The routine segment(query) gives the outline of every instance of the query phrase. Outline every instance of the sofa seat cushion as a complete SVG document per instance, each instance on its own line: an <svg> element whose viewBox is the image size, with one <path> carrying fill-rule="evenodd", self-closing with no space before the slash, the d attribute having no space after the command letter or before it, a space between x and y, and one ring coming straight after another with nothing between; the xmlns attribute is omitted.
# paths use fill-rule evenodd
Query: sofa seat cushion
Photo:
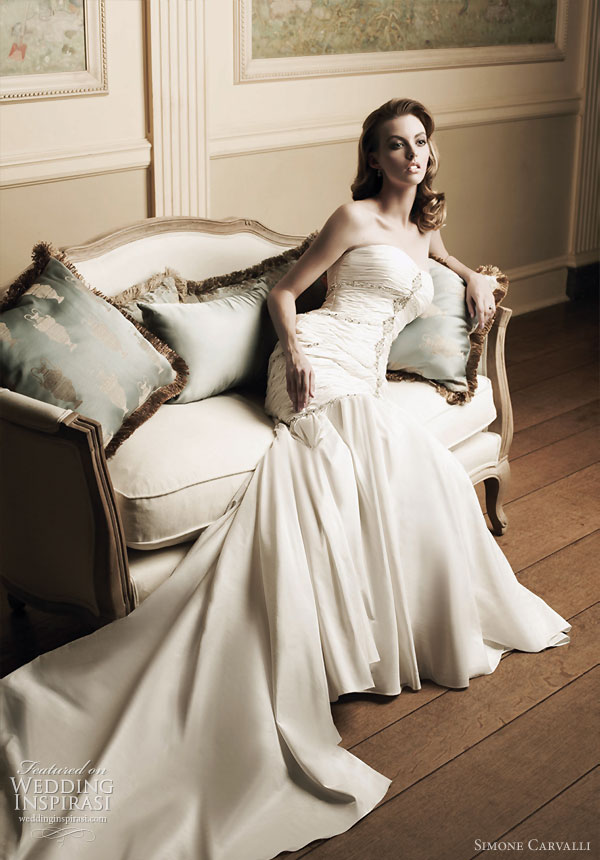
<svg viewBox="0 0 600 860"><path fill-rule="evenodd" d="M273 422L264 412L262 395L231 391L200 401L183 404L165 404L123 444L108 464L125 532L127 546L133 549L149 550L170 546L191 540L224 513L233 496L253 470L274 439ZM423 422L448 448L453 449L486 427L496 416L489 377L480 376L476 395L466 404L450 405L426 382L388 381L385 395Z"/></svg>
<svg viewBox="0 0 600 860"><path fill-rule="evenodd" d="M384 396L390 398L394 403L415 416L435 434L438 439L450 449L453 449L465 440L487 427L497 417L493 397L493 391L490 378L479 374L477 387L471 400L465 403L450 405L428 382L387 380Z"/></svg>
<svg viewBox="0 0 600 860"><path fill-rule="evenodd" d="M193 545L194 540L146 552L133 549L128 549L129 569L136 597L136 605L142 602L161 584L168 579ZM489 431L478 433L453 447L452 452L472 479L479 478L482 471L495 465L498 461L501 442L501 435Z"/></svg>
<svg viewBox="0 0 600 860"><path fill-rule="evenodd" d="M183 404L165 404L125 442L108 463L128 547L139 549L152 549L177 544L197 536L203 528L222 515L234 494L254 468L274 438L272 420L264 413L259 398L253 399L231 391L202 401Z"/></svg>

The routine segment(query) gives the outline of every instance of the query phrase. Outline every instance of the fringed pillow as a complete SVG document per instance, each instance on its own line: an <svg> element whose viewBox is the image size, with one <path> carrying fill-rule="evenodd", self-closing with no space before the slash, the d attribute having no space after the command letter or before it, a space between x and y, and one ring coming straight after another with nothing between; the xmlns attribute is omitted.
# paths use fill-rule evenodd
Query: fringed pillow
<svg viewBox="0 0 600 860"><path fill-rule="evenodd" d="M144 281L130 287L123 292L113 297L113 301L116 306L130 314L139 323L143 322L142 313L137 304L138 300L147 303L178 303L186 300L187 292L187 281L179 273L167 267L164 271L155 274Z"/></svg>
<svg viewBox="0 0 600 860"><path fill-rule="evenodd" d="M49 245L40 242L32 251L33 263L12 285L0 304L0 385L36 399L76 411L99 422L102 428L106 457L111 457L122 443L165 402L183 389L189 372L184 360L108 298L86 284L64 254L56 251Z"/></svg>
<svg viewBox="0 0 600 860"><path fill-rule="evenodd" d="M273 344L263 337L264 319L268 312L265 302L269 291L267 284L258 280L254 287L237 293L194 304L154 304L139 302L144 324L183 357L189 368L189 378L184 390L169 402L186 403L205 399L237 386L256 383L265 372Z"/></svg>
<svg viewBox="0 0 600 860"><path fill-rule="evenodd" d="M434 286L433 301L424 314L414 320L402 330L392 344L388 361L387 378L391 380L421 381L430 384L451 404L467 403L473 396L477 387L477 371L485 340L493 324L493 317L482 330L477 327L479 322L477 313L473 319L469 316L465 298L467 284L439 258L433 255L428 262ZM509 284L507 277L495 265L478 266L477 271L492 278L496 305L500 304L506 295Z"/></svg>
<svg viewBox="0 0 600 860"><path fill-rule="evenodd" d="M204 346L196 344L193 350L197 358L202 352L206 357L204 380L183 393L175 402L186 402L188 398L197 399L192 393L197 390L203 392L211 390L215 393L240 385L248 385L265 394L269 356L278 338L266 305L267 294L292 267L316 237L317 232L313 232L300 245L263 260L250 267L199 281L187 281L186 293L181 298L183 303L207 303L248 295L250 302L240 305L240 340L236 343L235 336L225 336L220 344L215 344L214 352L207 352L209 343L214 343L214 338L208 335ZM177 336L174 325L167 326L166 317L181 319L181 314L156 307L144 309L144 323L154 328L171 343L178 343L186 327L183 323ZM303 313L322 306L328 285L324 274L296 299L296 313ZM220 360L217 356L234 349L244 350L247 357L247 372L243 372L239 361L223 358L222 374L217 372ZM211 313L222 322L229 311L226 305L217 305L202 313L203 328ZM191 353L189 340L182 348L184 356ZM200 366L194 359L193 366L199 370ZM214 367L215 373L208 372L208 367ZM199 380L198 374L194 372L195 380Z"/></svg>

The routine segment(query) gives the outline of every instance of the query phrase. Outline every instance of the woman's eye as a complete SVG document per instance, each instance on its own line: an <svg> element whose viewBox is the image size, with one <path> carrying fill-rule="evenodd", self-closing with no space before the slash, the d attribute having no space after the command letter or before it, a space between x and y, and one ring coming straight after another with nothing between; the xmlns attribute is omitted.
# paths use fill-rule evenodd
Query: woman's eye
<svg viewBox="0 0 600 860"><path fill-rule="evenodd" d="M427 141L425 140L421 140L417 142L420 143L418 144L425 145Z"/></svg>

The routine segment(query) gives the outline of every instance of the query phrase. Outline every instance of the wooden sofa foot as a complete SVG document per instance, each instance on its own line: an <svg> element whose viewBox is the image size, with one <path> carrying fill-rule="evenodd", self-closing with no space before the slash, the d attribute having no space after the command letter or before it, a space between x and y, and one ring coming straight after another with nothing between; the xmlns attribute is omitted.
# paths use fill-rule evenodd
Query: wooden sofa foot
<svg viewBox="0 0 600 860"><path fill-rule="evenodd" d="M498 464L497 473L484 479L486 503L487 512L492 526L492 533L497 536L501 536L506 532L508 525L507 517L503 508L503 503L506 489L510 476L510 472L508 460L504 460Z"/></svg>
<svg viewBox="0 0 600 860"><path fill-rule="evenodd" d="M26 603L12 594L7 592L7 600L10 607L14 614L20 614L24 612L26 608Z"/></svg>

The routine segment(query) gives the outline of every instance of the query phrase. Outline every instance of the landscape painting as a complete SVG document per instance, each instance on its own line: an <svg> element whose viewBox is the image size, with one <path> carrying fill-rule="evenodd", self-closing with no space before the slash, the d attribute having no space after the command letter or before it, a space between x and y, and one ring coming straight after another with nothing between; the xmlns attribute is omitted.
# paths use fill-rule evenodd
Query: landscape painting
<svg viewBox="0 0 600 860"><path fill-rule="evenodd" d="M104 94L108 92L106 50L105 0L0 0L0 101L37 100L52 97Z"/></svg>
<svg viewBox="0 0 600 860"><path fill-rule="evenodd" d="M0 76L44 74L62 72L84 71L86 67L85 32L85 20L83 0L3 0L0 4Z"/></svg>
<svg viewBox="0 0 600 860"><path fill-rule="evenodd" d="M557 0L252 0L252 59L415 50L546 43L554 41L557 6Z"/></svg>

